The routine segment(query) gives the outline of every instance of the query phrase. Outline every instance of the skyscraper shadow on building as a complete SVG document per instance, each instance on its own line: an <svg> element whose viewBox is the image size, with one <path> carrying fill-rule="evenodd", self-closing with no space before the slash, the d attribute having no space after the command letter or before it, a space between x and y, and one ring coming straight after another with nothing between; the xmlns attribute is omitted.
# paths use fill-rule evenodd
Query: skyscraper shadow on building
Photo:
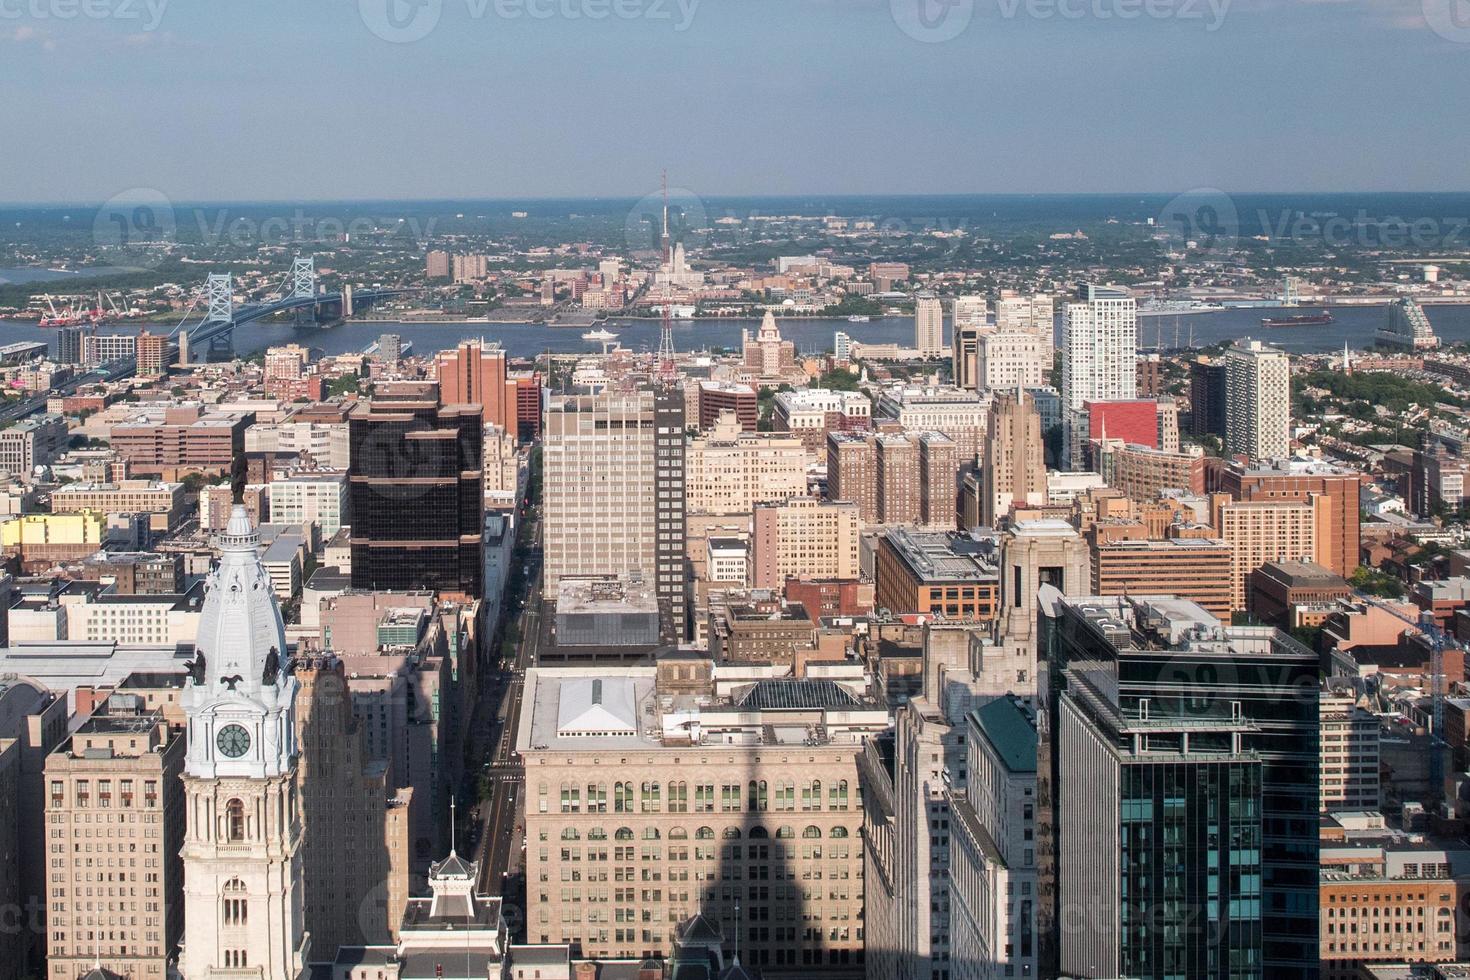
<svg viewBox="0 0 1470 980"><path fill-rule="evenodd" d="M857 703L833 682L802 679L760 680L732 695L733 707L745 716L760 711L761 723L756 730L706 731L705 761L696 772L695 804L712 808L703 814L691 814L693 868L706 879L697 882L701 918L721 934L724 972L709 976L764 976L768 978L863 975L862 862L862 813L854 765L861 744L836 743L822 721L825 708ZM737 962L746 973L729 972ZM680 928L703 927L687 921Z"/></svg>
<svg viewBox="0 0 1470 980"><path fill-rule="evenodd" d="M301 756L298 779L302 810L305 907L306 923L313 937L314 960L331 963L339 947L387 944L402 915L408 888L407 817L405 808L389 797L386 761L369 759L341 661L329 652L298 659L291 665L301 684L298 727Z"/></svg>

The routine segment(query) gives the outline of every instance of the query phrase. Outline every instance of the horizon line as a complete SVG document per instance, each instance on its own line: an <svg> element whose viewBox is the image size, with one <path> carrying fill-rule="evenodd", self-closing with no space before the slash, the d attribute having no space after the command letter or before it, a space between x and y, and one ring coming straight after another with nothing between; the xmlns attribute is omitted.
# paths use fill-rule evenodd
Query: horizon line
<svg viewBox="0 0 1470 980"><path fill-rule="evenodd" d="M1201 186L1180 191L1156 190L1094 191L993 191L975 192L953 191L931 192L830 192L822 191L767 193L716 193L696 196L706 200L797 200L813 197L840 199L882 198L899 199L968 198L1076 198L1171 197L1211 191L1240 196L1401 195L1441 195L1470 196L1470 189L1395 190L1371 189L1297 190L1232 190ZM607 195L581 194L498 197L439 197L417 198L368 197L238 198L198 199L182 198L172 204L216 206L239 205L357 205L368 204L427 205L481 203L607 202L638 201L650 194ZM73 200L0 201L0 209L101 207L112 200Z"/></svg>

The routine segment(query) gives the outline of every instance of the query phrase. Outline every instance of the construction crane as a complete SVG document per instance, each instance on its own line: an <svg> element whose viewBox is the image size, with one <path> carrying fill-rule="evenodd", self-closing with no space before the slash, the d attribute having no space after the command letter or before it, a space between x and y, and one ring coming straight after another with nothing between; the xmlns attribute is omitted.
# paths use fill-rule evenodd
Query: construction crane
<svg viewBox="0 0 1470 980"><path fill-rule="evenodd" d="M1444 715L1444 650L1460 645L1437 624L1431 611L1423 610L1417 620L1401 612L1391 604L1373 597L1361 596L1365 601L1401 621L1416 628L1428 638L1431 652L1430 675L1429 679L1431 708L1430 781L1433 801L1437 803L1444 801L1445 753L1447 746L1443 735Z"/></svg>

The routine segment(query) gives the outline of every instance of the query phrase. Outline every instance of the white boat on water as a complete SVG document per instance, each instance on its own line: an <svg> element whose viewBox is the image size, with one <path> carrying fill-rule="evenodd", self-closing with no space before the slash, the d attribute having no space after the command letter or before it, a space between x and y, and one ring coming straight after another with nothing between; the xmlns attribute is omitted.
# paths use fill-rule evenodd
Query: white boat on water
<svg viewBox="0 0 1470 980"><path fill-rule="evenodd" d="M595 343L607 343L617 339L617 334L605 329L600 329L581 334L584 341Z"/></svg>
<svg viewBox="0 0 1470 980"><path fill-rule="evenodd" d="M866 315L851 315L847 318L848 322L856 323L863 323L870 322L871 317Z"/></svg>

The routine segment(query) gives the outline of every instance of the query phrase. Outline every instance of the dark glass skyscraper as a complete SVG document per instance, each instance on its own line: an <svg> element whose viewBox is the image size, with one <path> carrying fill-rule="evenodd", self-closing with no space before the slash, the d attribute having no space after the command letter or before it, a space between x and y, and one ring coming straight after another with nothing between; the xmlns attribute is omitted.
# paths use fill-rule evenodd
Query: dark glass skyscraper
<svg viewBox="0 0 1470 980"><path fill-rule="evenodd" d="M439 406L433 386L407 386L402 392L359 404L349 417L349 500L351 519L352 587L382 590L431 589L479 599L483 586L483 492L481 407L474 405Z"/></svg>
<svg viewBox="0 0 1470 980"><path fill-rule="evenodd" d="M1276 629L1224 626L1194 603L1167 597L1066 597L1046 589L1041 620L1042 694L1046 708L1041 740L1039 847L1050 971L1093 977L1315 978L1318 974L1318 661L1315 654Z"/></svg>
<svg viewBox="0 0 1470 980"><path fill-rule="evenodd" d="M1225 364L1200 357L1190 364L1190 388L1191 434L1197 437L1213 435L1223 438L1226 430L1226 387Z"/></svg>
<svg viewBox="0 0 1470 980"><path fill-rule="evenodd" d="M656 571L655 581L665 642L675 644L684 642L688 634L686 609L687 597L685 566L686 534L685 440L686 418L683 390L670 386L659 386L654 396L655 436L655 514L658 532L655 544Z"/></svg>

